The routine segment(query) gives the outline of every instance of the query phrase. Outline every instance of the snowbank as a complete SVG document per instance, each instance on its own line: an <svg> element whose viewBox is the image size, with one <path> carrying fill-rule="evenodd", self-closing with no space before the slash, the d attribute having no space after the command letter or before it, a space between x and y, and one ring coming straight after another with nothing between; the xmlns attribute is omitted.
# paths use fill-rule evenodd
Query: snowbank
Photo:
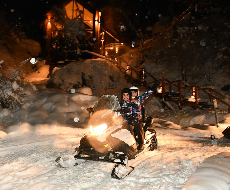
<svg viewBox="0 0 230 190"><path fill-rule="evenodd" d="M60 92L56 90L37 92L36 99L32 100L29 104L24 105L23 108L15 112L11 112L7 109L5 109L0 112L1 116L0 122L8 126L11 125L15 125L19 123L28 123L33 125L40 124L53 124L57 123L62 124L75 126L77 125L78 127L84 124L84 122L88 122L89 114L86 108L93 107L98 100L98 97L87 94L92 94L91 88L85 87L83 88L79 88L78 92L74 93L64 92Z"/></svg>
<svg viewBox="0 0 230 190"><path fill-rule="evenodd" d="M93 60L82 60L77 62L73 62L58 70L52 75L48 82L47 87L55 87L61 89L65 91L69 91L73 88L77 89L84 86L91 87L93 95L98 96L105 94L114 94L120 97L120 92L125 86L129 87L132 85L127 84L126 79L125 81L124 75L114 63L104 60L98 59Z"/></svg>
<svg viewBox="0 0 230 190"><path fill-rule="evenodd" d="M205 160L199 167L192 175L190 179L188 180L183 188L183 190L206 190L210 189L221 190L228 190L230 187L230 152L222 152Z"/></svg>

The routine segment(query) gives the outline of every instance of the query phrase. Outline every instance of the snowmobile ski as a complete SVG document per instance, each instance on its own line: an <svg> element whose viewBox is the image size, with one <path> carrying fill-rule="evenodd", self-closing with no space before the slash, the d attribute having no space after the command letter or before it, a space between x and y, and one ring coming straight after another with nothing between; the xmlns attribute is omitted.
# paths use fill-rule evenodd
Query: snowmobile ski
<svg viewBox="0 0 230 190"><path fill-rule="evenodd" d="M144 148L140 150L138 150L135 156L135 158L137 157L144 152L149 149L152 151L152 150L157 149L157 140L155 136L150 133L151 134L147 134L148 136L145 143Z"/></svg>
<svg viewBox="0 0 230 190"><path fill-rule="evenodd" d="M150 144L151 143L147 144L143 147L145 148L141 150L138 150L136 156L135 154L135 159L137 157L148 149L150 145Z"/></svg>
<svg viewBox="0 0 230 190"><path fill-rule="evenodd" d="M78 162L77 164L75 158L74 160L70 158L66 160L62 160L64 159L60 156L55 160L57 166L61 168L68 168L78 165Z"/></svg>
<svg viewBox="0 0 230 190"><path fill-rule="evenodd" d="M118 180L123 179L131 173L134 169L134 167L130 166L126 166L122 164L115 164L115 165L112 171L111 176L113 178L118 179L120 179Z"/></svg>
<svg viewBox="0 0 230 190"><path fill-rule="evenodd" d="M77 154L72 154L74 155L70 155L66 156L68 155L63 156L59 156L55 161L57 166L61 168L70 168L76 166L81 163L86 161L87 160L80 159L76 159L75 156Z"/></svg>

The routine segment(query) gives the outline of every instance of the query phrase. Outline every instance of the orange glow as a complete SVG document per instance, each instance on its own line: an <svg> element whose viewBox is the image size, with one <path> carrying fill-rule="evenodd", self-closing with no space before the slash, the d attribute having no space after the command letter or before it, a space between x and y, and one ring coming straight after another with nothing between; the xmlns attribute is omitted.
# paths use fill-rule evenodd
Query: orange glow
<svg viewBox="0 0 230 190"><path fill-rule="evenodd" d="M52 21L48 20L47 27L47 29L51 29L51 22Z"/></svg>
<svg viewBox="0 0 230 190"><path fill-rule="evenodd" d="M159 93L162 93L162 86L160 85L157 89L158 94Z"/></svg>
<svg viewBox="0 0 230 190"><path fill-rule="evenodd" d="M143 79L145 79L145 70L143 68L142 72L143 70Z"/></svg>
<svg viewBox="0 0 230 190"><path fill-rule="evenodd" d="M117 46L116 48L116 53L118 53L118 49L119 50Z"/></svg>
<svg viewBox="0 0 230 190"><path fill-rule="evenodd" d="M195 96L196 92L195 91L195 87L193 87L193 91L192 96L196 97Z"/></svg>
<svg viewBox="0 0 230 190"><path fill-rule="evenodd" d="M47 21L48 19L47 26L47 30L51 29L51 14L47 14Z"/></svg>

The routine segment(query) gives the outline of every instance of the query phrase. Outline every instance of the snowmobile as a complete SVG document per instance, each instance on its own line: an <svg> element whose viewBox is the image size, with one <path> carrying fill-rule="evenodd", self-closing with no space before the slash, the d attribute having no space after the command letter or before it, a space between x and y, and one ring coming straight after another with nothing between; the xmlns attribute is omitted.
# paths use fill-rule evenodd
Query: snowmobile
<svg viewBox="0 0 230 190"><path fill-rule="evenodd" d="M137 150L137 146L138 146L135 134L132 127L127 122L123 117L119 110L119 103L113 101L117 99L111 95L106 95L108 96L101 97L98 102L102 101L104 105L107 99L109 99L109 103L106 103L107 106L113 102L113 107L109 109L105 109L105 106L94 106L95 111L90 118L88 124L89 129L87 133L81 138L80 142L80 146L76 148L73 156L75 161L73 165L77 165L77 160L82 159L98 161L103 161L116 163L111 173L111 177L121 179L128 175L132 170L133 172L134 167L128 165L128 160L133 159L143 152L148 149L152 151L157 148L157 143L156 132L152 126L151 127L152 118L148 117L144 126L145 132L145 144L143 150ZM56 161L60 167L65 167L65 164L61 157L57 157Z"/></svg>

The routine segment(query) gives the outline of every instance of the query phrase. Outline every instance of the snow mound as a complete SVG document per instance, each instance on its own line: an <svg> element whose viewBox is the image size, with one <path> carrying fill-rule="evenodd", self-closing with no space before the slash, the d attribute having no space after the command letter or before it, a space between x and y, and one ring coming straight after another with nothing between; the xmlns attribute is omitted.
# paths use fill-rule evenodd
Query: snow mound
<svg viewBox="0 0 230 190"><path fill-rule="evenodd" d="M183 190L201 190L210 189L221 190L225 190L229 189L230 179L230 152L222 152L205 160L199 167L192 175L190 179L188 180L183 188Z"/></svg>
<svg viewBox="0 0 230 190"><path fill-rule="evenodd" d="M55 87L65 91L69 91L72 89L77 89L83 87L90 87L94 96L100 96L104 94L109 94L107 93L118 95L126 84L128 88L129 86L125 80L123 74L116 65L108 61L99 59L93 60L83 60L75 62L70 63L64 67L54 72L48 82L47 87Z"/></svg>

